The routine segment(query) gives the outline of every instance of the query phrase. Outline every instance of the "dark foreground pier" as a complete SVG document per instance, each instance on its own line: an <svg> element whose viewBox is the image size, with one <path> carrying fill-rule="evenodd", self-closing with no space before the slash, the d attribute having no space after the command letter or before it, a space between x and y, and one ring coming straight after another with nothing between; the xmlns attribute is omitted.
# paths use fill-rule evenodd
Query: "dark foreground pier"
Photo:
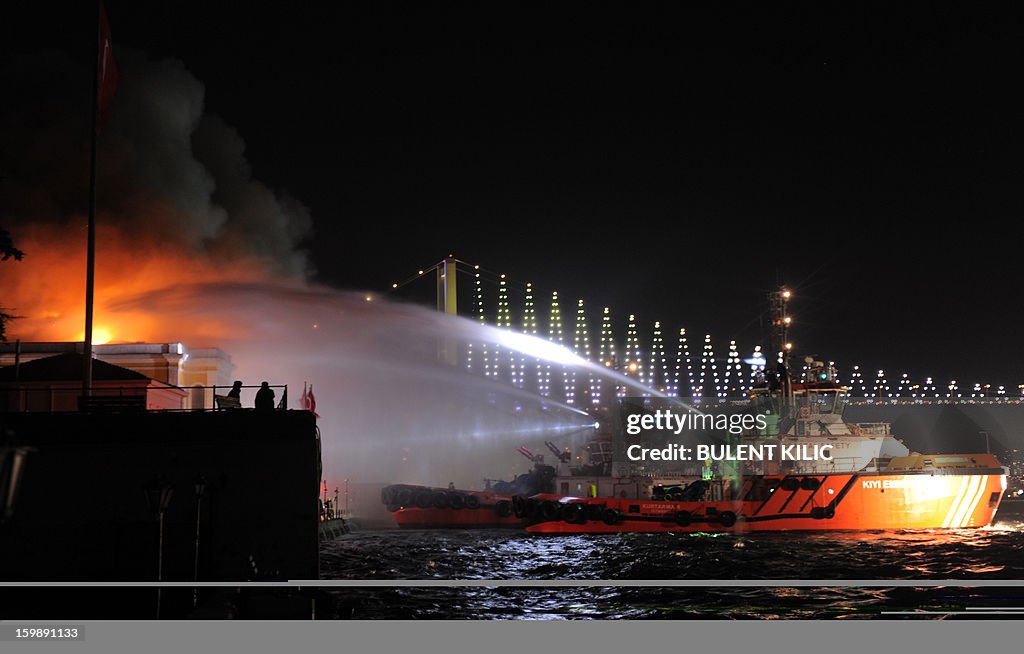
<svg viewBox="0 0 1024 654"><path fill-rule="evenodd" d="M13 510L0 525L0 582L51 582L258 581L318 578L320 445L314 417L309 411L258 411L245 409L228 411L0 413L4 441L28 449ZM156 587L106 588L0 587L0 618L157 618L192 617L310 617L314 603L311 595L230 588L163 588L158 599Z"/></svg>

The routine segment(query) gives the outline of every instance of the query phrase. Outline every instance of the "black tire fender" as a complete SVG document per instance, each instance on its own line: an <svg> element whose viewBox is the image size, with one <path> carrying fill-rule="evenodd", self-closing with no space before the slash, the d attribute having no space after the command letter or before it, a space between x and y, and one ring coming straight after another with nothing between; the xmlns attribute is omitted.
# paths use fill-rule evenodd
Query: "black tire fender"
<svg viewBox="0 0 1024 654"><path fill-rule="evenodd" d="M523 503L523 511L522 516L528 518L532 518L536 516L538 511L537 501L531 498L526 498Z"/></svg>
<svg viewBox="0 0 1024 654"><path fill-rule="evenodd" d="M800 483L800 487L804 490L809 491L813 491L818 489L821 484L820 480L814 477L804 477Z"/></svg>
<svg viewBox="0 0 1024 654"><path fill-rule="evenodd" d="M609 525L613 525L618 524L621 520L621 513L617 510L613 508L606 508L602 513L602 518L605 523Z"/></svg>
<svg viewBox="0 0 1024 654"><path fill-rule="evenodd" d="M432 494L431 498L432 504L435 508L442 509L449 507L449 499L448 494L443 491L437 491Z"/></svg>
<svg viewBox="0 0 1024 654"><path fill-rule="evenodd" d="M454 510L459 510L465 507L465 497L463 494L454 492L448 492L447 495L448 506Z"/></svg>
<svg viewBox="0 0 1024 654"><path fill-rule="evenodd" d="M565 504L562 508L562 519L566 522L572 524L583 524L587 521L586 514L586 504L576 502L574 503Z"/></svg>
<svg viewBox="0 0 1024 654"><path fill-rule="evenodd" d="M432 505L432 496L430 492L426 491L421 491L416 494L414 503L416 507L424 509L430 508Z"/></svg>
<svg viewBox="0 0 1024 654"><path fill-rule="evenodd" d="M552 501L545 501L540 504L538 512L541 518L545 521L556 521L560 519L560 508L558 504Z"/></svg>
<svg viewBox="0 0 1024 654"><path fill-rule="evenodd" d="M585 514L588 519L594 520L598 520L602 519L604 508L601 504L586 504L586 509Z"/></svg>

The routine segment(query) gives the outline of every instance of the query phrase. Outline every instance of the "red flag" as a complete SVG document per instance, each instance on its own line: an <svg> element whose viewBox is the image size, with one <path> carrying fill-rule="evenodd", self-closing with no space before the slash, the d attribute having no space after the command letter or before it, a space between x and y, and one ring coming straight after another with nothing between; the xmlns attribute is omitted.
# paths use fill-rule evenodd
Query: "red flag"
<svg viewBox="0 0 1024 654"><path fill-rule="evenodd" d="M103 3L99 2L99 39L97 93L97 102L98 120L102 122L106 111L112 101L117 85L119 77L119 72L113 56L112 42L110 29Z"/></svg>
<svg viewBox="0 0 1024 654"><path fill-rule="evenodd" d="M313 388L311 383L309 389L308 397L309 409L317 419L319 416L316 411L316 401L313 392Z"/></svg>

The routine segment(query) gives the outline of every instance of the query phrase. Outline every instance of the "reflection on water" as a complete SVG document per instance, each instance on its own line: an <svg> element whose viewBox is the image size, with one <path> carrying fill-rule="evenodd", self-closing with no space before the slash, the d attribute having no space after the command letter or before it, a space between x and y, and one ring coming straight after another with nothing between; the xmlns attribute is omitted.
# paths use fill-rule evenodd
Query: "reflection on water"
<svg viewBox="0 0 1024 654"><path fill-rule="evenodd" d="M354 533L322 546L321 575L327 579L577 579L581 580L932 579L970 581L1024 579L1024 526L1019 515L1005 514L993 527L976 530L930 530L846 533L670 534L636 534L537 536L510 530L464 531L386 531ZM534 619L557 618L818 618L877 617L895 611L963 609L965 602L1024 595L1024 589L939 588L738 587L713 583L699 588L635 587L331 589L332 615L339 618Z"/></svg>

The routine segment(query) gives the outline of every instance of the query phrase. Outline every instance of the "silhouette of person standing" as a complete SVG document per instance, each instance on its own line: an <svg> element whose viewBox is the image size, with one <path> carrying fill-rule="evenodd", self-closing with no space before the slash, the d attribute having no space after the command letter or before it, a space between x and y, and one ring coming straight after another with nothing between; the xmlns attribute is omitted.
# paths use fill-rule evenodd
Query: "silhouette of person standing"
<svg viewBox="0 0 1024 654"><path fill-rule="evenodd" d="M263 381L255 397L255 410L274 410L274 405L275 393L269 386L268 381Z"/></svg>
<svg viewBox="0 0 1024 654"><path fill-rule="evenodd" d="M242 385L242 382L235 380L231 389L227 394L227 397L236 399L240 401L240 397Z"/></svg>

